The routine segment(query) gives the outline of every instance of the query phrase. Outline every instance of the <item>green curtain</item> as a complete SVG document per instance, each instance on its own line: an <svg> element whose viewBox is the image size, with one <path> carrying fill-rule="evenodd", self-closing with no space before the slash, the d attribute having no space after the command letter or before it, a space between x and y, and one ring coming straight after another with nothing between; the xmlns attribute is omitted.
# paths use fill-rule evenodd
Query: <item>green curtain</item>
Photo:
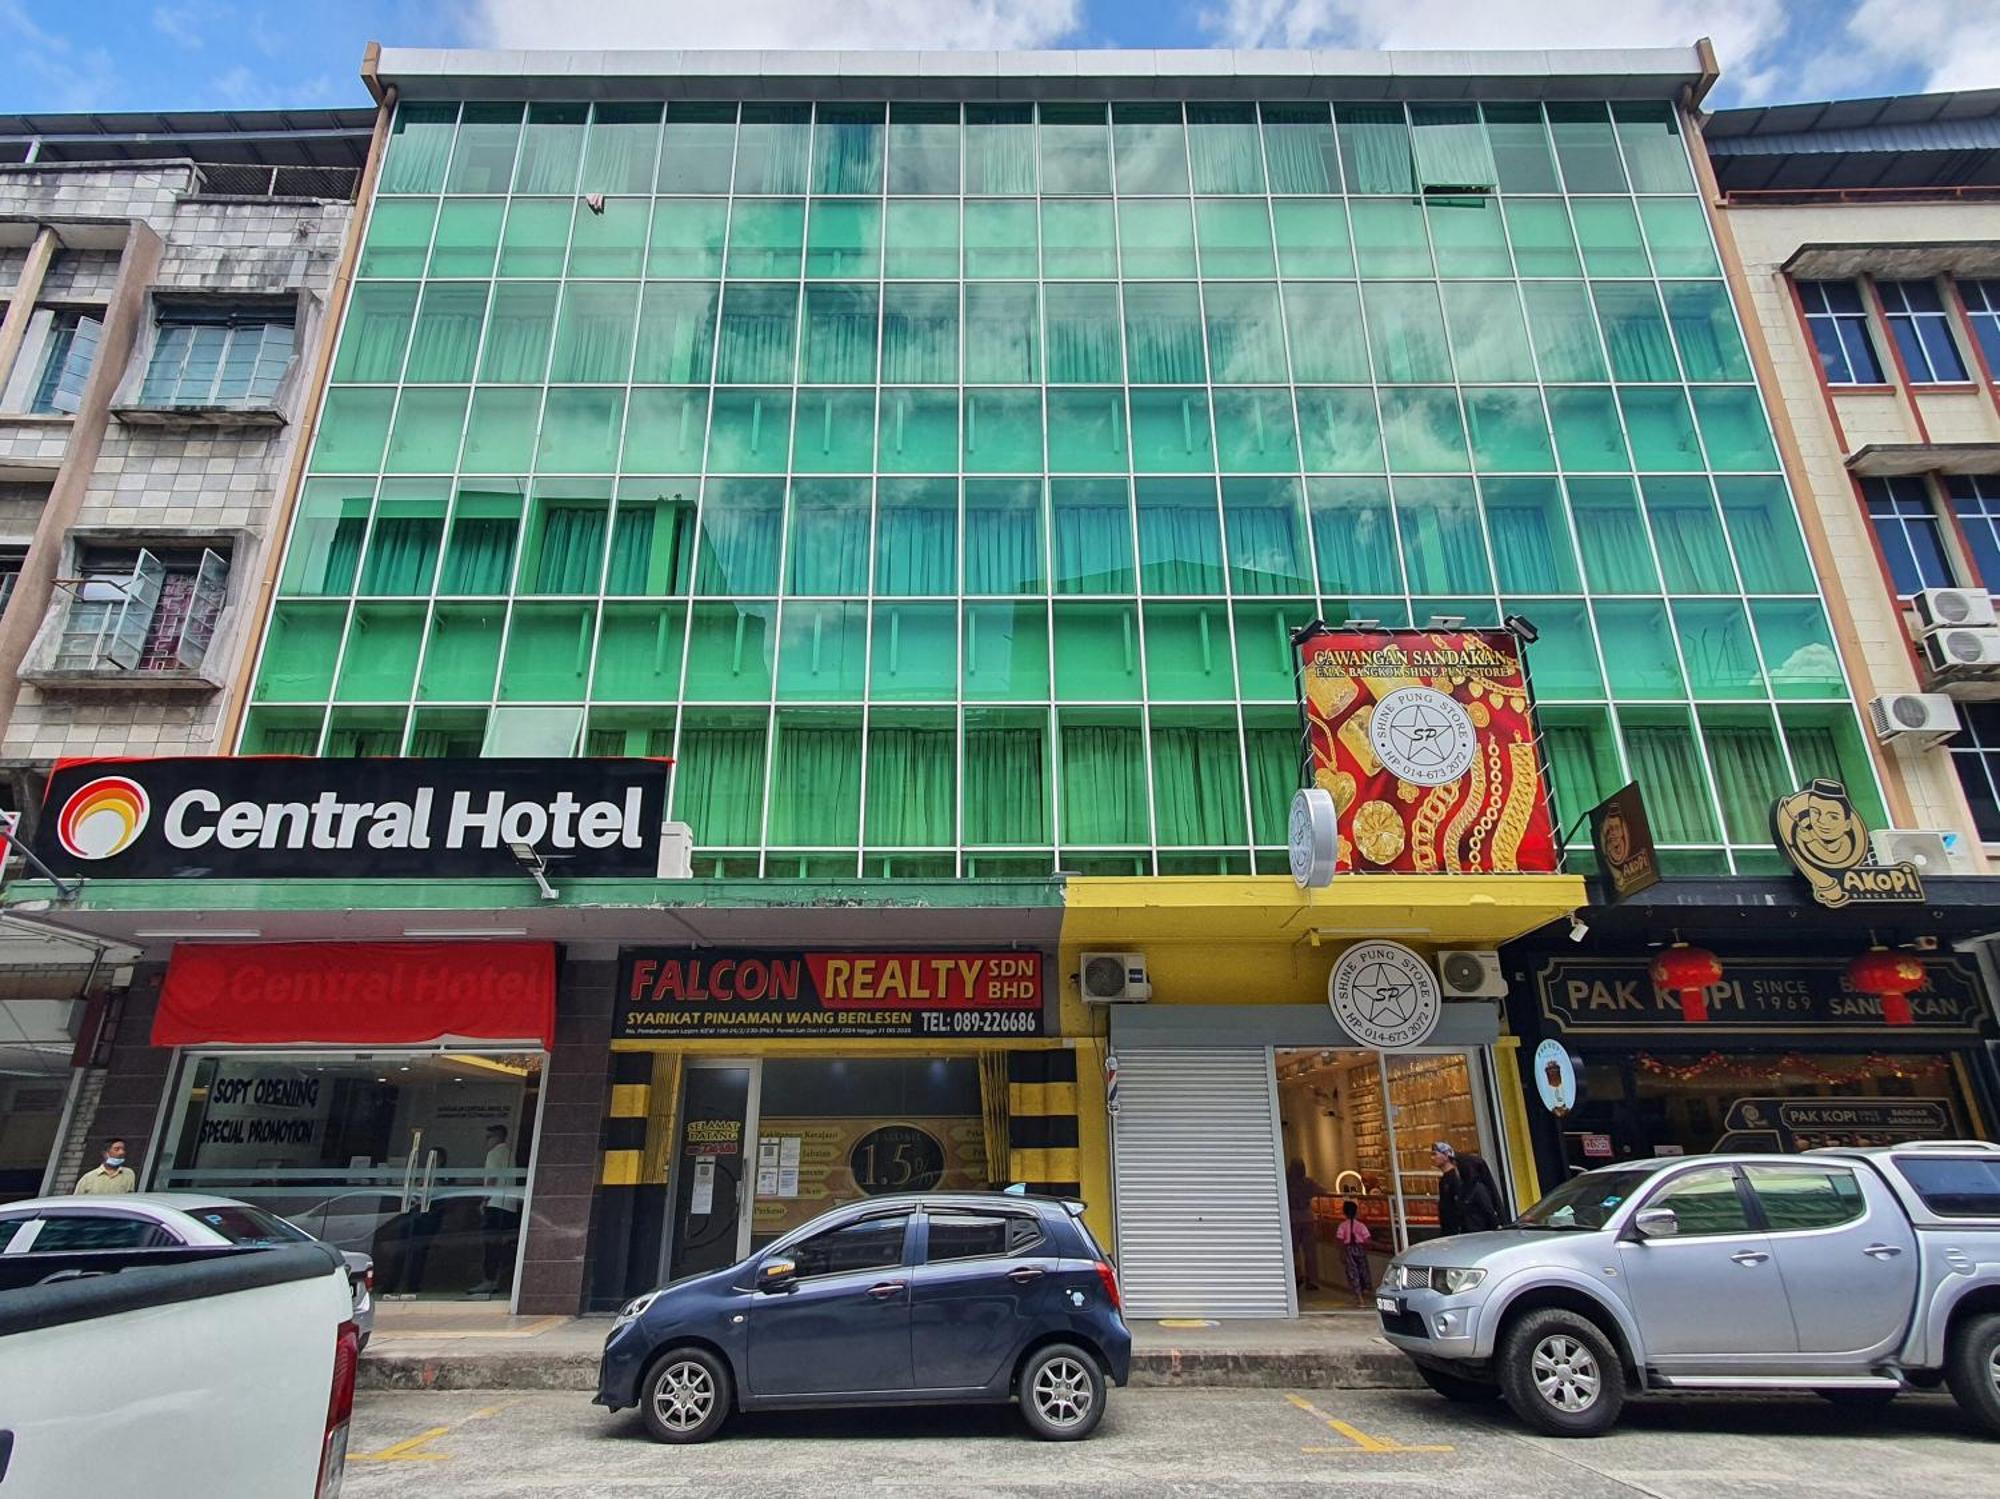
<svg viewBox="0 0 2000 1499"><path fill-rule="evenodd" d="M314 756L318 748L319 734L317 728L301 728L295 729L260 727L255 730L257 746L253 753L274 755Z"/></svg>
<svg viewBox="0 0 2000 1499"><path fill-rule="evenodd" d="M954 845L954 734L948 729L923 729L875 726L869 742L866 841L870 847L949 847Z"/></svg>
<svg viewBox="0 0 2000 1499"><path fill-rule="evenodd" d="M579 104L531 104L522 138L513 188L516 195L567 194L574 192L583 143L588 106Z"/></svg>
<svg viewBox="0 0 2000 1499"><path fill-rule="evenodd" d="M1316 480L1311 482L1311 519L1322 587L1334 592L1402 592L1403 587L1387 493L1381 481Z"/></svg>
<svg viewBox="0 0 2000 1499"><path fill-rule="evenodd" d="M638 327L638 345L633 376L635 383L701 384L709 379L717 317L716 292L711 284L653 283L646 286Z"/></svg>
<svg viewBox="0 0 2000 1499"><path fill-rule="evenodd" d="M496 289L482 362L481 379L497 382L539 383L544 379L558 290L554 283L501 283Z"/></svg>
<svg viewBox="0 0 2000 1499"><path fill-rule="evenodd" d="M1397 481L1396 504L1410 589L1415 594L1485 593L1492 589L1472 488L1462 481L1413 479Z"/></svg>
<svg viewBox="0 0 2000 1499"><path fill-rule="evenodd" d="M1610 352L1613 370L1619 380L1655 382L1678 380L1679 373L1669 329L1656 292L1651 283L1629 282L1593 282L1592 292Z"/></svg>
<svg viewBox="0 0 2000 1499"><path fill-rule="evenodd" d="M1127 286L1124 326L1132 376L1134 382L1199 383L1204 379L1204 332L1199 299L1193 287L1168 285L1160 286Z"/></svg>
<svg viewBox="0 0 2000 1499"><path fill-rule="evenodd" d="M1573 519L1594 593L1629 593L1657 591L1659 584L1647 551L1642 542L1643 532L1631 478L1571 479L1568 483Z"/></svg>
<svg viewBox="0 0 2000 1499"><path fill-rule="evenodd" d="M1497 184L1497 170L1476 105L1418 105L1411 106L1414 153L1421 188L1491 188Z"/></svg>
<svg viewBox="0 0 2000 1499"><path fill-rule="evenodd" d="M361 590L365 594L409 595L426 593L444 523L439 516L381 516L377 517Z"/></svg>
<svg viewBox="0 0 2000 1499"><path fill-rule="evenodd" d="M965 160L967 194L1032 194L1036 191L1034 106L1025 104L967 105L966 109Z"/></svg>
<svg viewBox="0 0 2000 1499"><path fill-rule="evenodd" d="M1129 497L1122 482L1114 481L1076 489L1057 485L1052 504L1052 534L1056 593L1130 593L1133 588L1132 557L1132 524Z"/></svg>
<svg viewBox="0 0 2000 1499"><path fill-rule="evenodd" d="M1402 104L1349 104L1338 106L1337 113L1342 161L1346 171L1348 191L1354 194L1406 194L1414 191L1409 133Z"/></svg>
<svg viewBox="0 0 2000 1499"><path fill-rule="evenodd" d="M1240 844L1244 843L1243 764L1236 731L1226 728L1164 727L1153 730L1152 743L1159 844L1166 845Z"/></svg>
<svg viewBox="0 0 2000 1499"><path fill-rule="evenodd" d="M814 142L814 192L826 194L878 194L882 188L884 130L881 104L850 108L822 105Z"/></svg>
<svg viewBox="0 0 2000 1499"><path fill-rule="evenodd" d="M1286 348L1276 286L1267 283L1211 286L1206 293L1205 316L1213 377L1216 383L1249 383L1284 382L1287 378Z"/></svg>
<svg viewBox="0 0 2000 1499"><path fill-rule="evenodd" d="M1530 281L1522 284L1536 354L1545 381L1599 381L1607 378L1605 360L1585 282L1577 281Z"/></svg>
<svg viewBox="0 0 2000 1499"><path fill-rule="evenodd" d="M534 589L537 593L591 593L596 591L605 537L606 511L601 505L550 505L544 511Z"/></svg>
<svg viewBox="0 0 2000 1499"><path fill-rule="evenodd" d="M1648 479L1642 487L1662 570L1670 592L1718 593L1736 591L1727 546L1705 480Z"/></svg>
<svg viewBox="0 0 2000 1499"><path fill-rule="evenodd" d="M414 285L376 283L363 285L354 295L333 377L342 382L393 382L399 379L417 297Z"/></svg>
<svg viewBox="0 0 2000 1499"><path fill-rule="evenodd" d="M409 755L418 758L475 758L480 755L483 744L483 732L476 730L431 729L419 728L411 736Z"/></svg>
<svg viewBox="0 0 2000 1499"><path fill-rule="evenodd" d="M1050 284L1045 290L1048 373L1050 383L1117 383L1123 366L1122 337L1116 286L1086 282L1082 284Z"/></svg>
<svg viewBox="0 0 2000 1499"><path fill-rule="evenodd" d="M1317 194L1340 191L1335 136L1326 103L1263 106L1265 152L1271 192Z"/></svg>
<svg viewBox="0 0 2000 1499"><path fill-rule="evenodd" d="M1046 734L1041 727L1005 727L981 728L968 726L965 738L965 817L964 840L967 845L1044 845L1051 842Z"/></svg>
<svg viewBox="0 0 2000 1499"><path fill-rule="evenodd" d="M1749 380L1753 377L1723 282L1670 282L1666 287L1667 313L1689 380Z"/></svg>
<svg viewBox="0 0 2000 1499"><path fill-rule="evenodd" d="M776 592L782 513L782 493L777 487L754 481L740 485L710 480L700 519L700 556L697 587L700 593L730 597L765 596Z"/></svg>
<svg viewBox="0 0 2000 1499"><path fill-rule="evenodd" d="M654 184L654 164L660 136L661 107L656 104L599 104L590 130L581 183L582 192L651 194Z"/></svg>
<svg viewBox="0 0 2000 1499"><path fill-rule="evenodd" d="M800 193L807 187L811 114L810 105L779 103L768 104L746 103L741 108L734 186L737 194Z"/></svg>
<svg viewBox="0 0 2000 1499"><path fill-rule="evenodd" d="M1029 384L1040 380L1039 323L1036 288L1031 284L968 285L966 287L966 380L970 382Z"/></svg>
<svg viewBox="0 0 2000 1499"><path fill-rule="evenodd" d="M482 285L465 286L433 283L427 290L416 323L404 379L413 382L464 382L472 377L484 318L486 288Z"/></svg>
<svg viewBox="0 0 2000 1499"><path fill-rule="evenodd" d="M1044 566L1041 515L1041 489L1038 480L1023 484L969 484L965 512L965 593L982 595L1042 592Z"/></svg>
<svg viewBox="0 0 2000 1499"><path fill-rule="evenodd" d="M956 383L959 377L959 311L956 287L890 286L885 294L882 339L882 378L885 383Z"/></svg>
<svg viewBox="0 0 2000 1499"><path fill-rule="evenodd" d="M1223 494L1232 588L1239 595L1295 594L1310 591L1304 539L1299 522L1297 480L1285 480L1272 483L1226 481Z"/></svg>
<svg viewBox="0 0 2000 1499"><path fill-rule="evenodd" d="M648 592L649 576L656 525L656 508L648 506L620 506L614 527L606 592L614 594L632 594Z"/></svg>
<svg viewBox="0 0 2000 1499"><path fill-rule="evenodd" d="M1564 823L1563 832L1588 808L1593 807L1615 788L1601 783L1598 773L1597 741L1591 727L1579 724L1552 724L1544 722L1540 742L1552 785L1555 815Z"/></svg>
<svg viewBox="0 0 2000 1499"><path fill-rule="evenodd" d="M1140 494L1138 515L1142 586L1148 593L1207 594L1223 592L1221 558L1213 491L1205 486L1195 493Z"/></svg>
<svg viewBox="0 0 2000 1499"><path fill-rule="evenodd" d="M794 287L731 283L723 305L716 377L720 383L777 383L789 381L793 375L793 354L798 322L798 292Z"/></svg>
<svg viewBox="0 0 2000 1499"><path fill-rule="evenodd" d="M689 725L684 732L674 772L676 817L691 824L696 842L704 846L746 847L759 844L766 736L762 729Z"/></svg>
<svg viewBox="0 0 2000 1499"><path fill-rule="evenodd" d="M1641 785L1655 838L1662 843L1703 843L1717 840L1705 782L1692 736L1686 726L1628 724L1624 734L1632 776Z"/></svg>
<svg viewBox="0 0 2000 1499"><path fill-rule="evenodd" d="M1800 785L1813 778L1824 778L1844 781L1849 779L1849 770L1841 755L1838 733L1829 725L1817 725L1788 722L1785 729L1786 739Z"/></svg>
<svg viewBox="0 0 2000 1499"><path fill-rule="evenodd" d="M1254 104L1188 104L1187 113L1194 188L1197 193L1260 194L1264 191L1264 174Z"/></svg>
<svg viewBox="0 0 2000 1499"><path fill-rule="evenodd" d="M340 515L327 536L323 566L301 581L312 586L303 587L298 591L314 593L344 593L351 587L367 527L366 516L362 515Z"/></svg>
<svg viewBox="0 0 2000 1499"><path fill-rule="evenodd" d="M400 753L402 738L401 729L333 729L328 736L326 755L331 758L392 757Z"/></svg>
<svg viewBox="0 0 2000 1499"><path fill-rule="evenodd" d="M1144 748L1139 727L1069 724L1062 727L1062 783L1065 842L1072 845L1107 844L1143 844L1148 841L1146 795L1143 778Z"/></svg>
<svg viewBox="0 0 2000 1499"><path fill-rule="evenodd" d="M947 481L943 487L925 486L914 494L898 495L885 485L876 518L876 591L880 594L899 596L953 594L956 590L956 537L957 525L956 486Z"/></svg>
<svg viewBox="0 0 2000 1499"><path fill-rule="evenodd" d="M1704 729L1730 839L1734 842L1757 844L1769 842L1769 813L1772 802L1793 788L1787 786L1783 756L1772 729L1767 724L1708 724Z"/></svg>
<svg viewBox="0 0 2000 1499"><path fill-rule="evenodd" d="M860 806L861 736L858 728L780 726L779 730L770 822L770 841L773 845L815 847L852 847L856 844Z"/></svg>
<svg viewBox="0 0 2000 1499"><path fill-rule="evenodd" d="M805 383L866 384L875 379L879 314L879 300L876 288L839 285L817 285L806 288L805 341L801 378Z"/></svg>
<svg viewBox="0 0 2000 1499"><path fill-rule="evenodd" d="M386 194L438 190L452 146L457 112L456 103L404 103L398 110L378 191Z"/></svg>
<svg viewBox="0 0 2000 1499"><path fill-rule="evenodd" d="M1253 838L1259 845L1281 845L1287 842L1291 802L1300 782L1300 736L1296 730L1277 728L1248 728L1245 736L1250 782Z"/></svg>
<svg viewBox="0 0 2000 1499"><path fill-rule="evenodd" d="M446 594L503 594L507 592L519 519L514 514L490 515L467 513L467 497L461 496L459 514L454 518L439 591ZM505 497L506 505L519 503Z"/></svg>
<svg viewBox="0 0 2000 1499"><path fill-rule="evenodd" d="M1746 590L1751 593L1817 592L1817 588L1800 538L1791 499L1782 477L1723 478L1717 485L1726 523Z"/></svg>
<svg viewBox="0 0 2000 1499"><path fill-rule="evenodd" d="M1577 591L1572 565L1568 565L1570 544L1551 508L1561 502L1552 492L1546 504L1524 497L1518 501L1501 502L1489 491L1486 507L1495 565L1503 590L1546 593Z"/></svg>
<svg viewBox="0 0 2000 1499"><path fill-rule="evenodd" d="M788 560L790 575L788 591L802 595L866 596L868 587L869 508L866 481L834 485L794 484L792 530Z"/></svg>

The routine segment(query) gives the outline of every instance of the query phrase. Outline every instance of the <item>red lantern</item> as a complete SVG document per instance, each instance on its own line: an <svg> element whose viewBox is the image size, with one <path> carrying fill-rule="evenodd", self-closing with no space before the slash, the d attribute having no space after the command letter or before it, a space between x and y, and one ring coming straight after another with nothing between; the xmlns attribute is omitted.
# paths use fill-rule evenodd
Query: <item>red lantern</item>
<svg viewBox="0 0 2000 1499"><path fill-rule="evenodd" d="M1710 951L1678 942L1656 954L1651 966L1651 979L1656 988L1676 995L1680 1001L1683 1021L1690 1023L1704 1023L1709 1019L1705 990L1721 981L1723 970L1719 959Z"/></svg>
<svg viewBox="0 0 2000 1499"><path fill-rule="evenodd" d="M1855 957L1847 967L1846 978L1849 986L1859 992L1878 996L1881 1001L1884 1023L1893 1026L1909 1026L1915 1022L1907 995L1925 986L1926 976L1922 963L1916 957L1886 949L1878 945Z"/></svg>

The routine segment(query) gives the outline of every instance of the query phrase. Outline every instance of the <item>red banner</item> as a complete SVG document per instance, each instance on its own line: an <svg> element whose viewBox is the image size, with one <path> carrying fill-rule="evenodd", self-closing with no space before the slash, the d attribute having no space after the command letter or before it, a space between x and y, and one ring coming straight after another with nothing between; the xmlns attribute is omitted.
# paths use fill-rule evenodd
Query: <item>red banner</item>
<svg viewBox="0 0 2000 1499"><path fill-rule="evenodd" d="M153 1026L153 1045L260 1044L415 1045L448 1041L535 1041L547 1049L554 1044L555 947L544 943L469 942L461 943L182 944L173 953Z"/></svg>
<svg viewBox="0 0 2000 1499"><path fill-rule="evenodd" d="M1441 873L1553 871L1558 864L1518 640L1506 631L1436 630L1332 630L1303 641L1300 651L1315 783L1331 793L1340 811L1341 871Z"/></svg>

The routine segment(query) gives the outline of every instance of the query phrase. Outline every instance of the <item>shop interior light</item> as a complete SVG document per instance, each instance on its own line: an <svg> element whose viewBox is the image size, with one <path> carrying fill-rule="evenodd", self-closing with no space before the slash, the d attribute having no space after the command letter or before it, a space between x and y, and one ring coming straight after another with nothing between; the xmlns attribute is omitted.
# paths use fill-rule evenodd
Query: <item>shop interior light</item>
<svg viewBox="0 0 2000 1499"><path fill-rule="evenodd" d="M528 929L524 927L489 927L467 926L463 927L424 927L403 929L403 937L415 939L442 938L516 938L528 936Z"/></svg>
<svg viewBox="0 0 2000 1499"><path fill-rule="evenodd" d="M180 940L205 939L256 939L263 935L261 929L241 928L234 929L197 927L185 929L137 929L132 934L135 939Z"/></svg>

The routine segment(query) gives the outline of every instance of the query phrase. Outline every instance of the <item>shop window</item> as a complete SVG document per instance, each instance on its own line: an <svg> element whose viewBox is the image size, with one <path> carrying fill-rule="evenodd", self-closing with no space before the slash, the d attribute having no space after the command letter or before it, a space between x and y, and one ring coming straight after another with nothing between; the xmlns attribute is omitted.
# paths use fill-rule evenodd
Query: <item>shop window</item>
<svg viewBox="0 0 2000 1499"><path fill-rule="evenodd" d="M1877 283L1889 328L1913 384L1964 382L1968 377L1965 363L1956 343L1935 281L1885 281Z"/></svg>
<svg viewBox="0 0 2000 1499"><path fill-rule="evenodd" d="M1859 1219L1867 1209L1859 1184L1851 1171L1826 1167L1746 1165L1745 1174L1762 1209L1768 1227L1772 1232L1804 1231L1831 1228Z"/></svg>
<svg viewBox="0 0 2000 1499"><path fill-rule="evenodd" d="M57 311L51 320L45 341L41 372L29 408L31 412L73 414L79 409L83 389L91 370L102 334L102 320L94 313L71 309Z"/></svg>
<svg viewBox="0 0 2000 1499"><path fill-rule="evenodd" d="M1671 1209L1677 1216L1679 1238L1753 1232L1733 1168L1713 1167L1693 1171L1677 1179L1645 1203L1645 1209Z"/></svg>
<svg viewBox="0 0 2000 1499"><path fill-rule="evenodd" d="M1949 500L1982 583L1989 591L2000 586L2000 474L1947 475L1944 480Z"/></svg>
<svg viewBox="0 0 2000 1499"><path fill-rule="evenodd" d="M1943 539L1941 522L1931 499L1927 481L1920 477L1870 477L1861 482L1869 520L1875 532L1897 593L1906 597L1926 588L1955 586L1956 580Z"/></svg>
<svg viewBox="0 0 2000 1499"><path fill-rule="evenodd" d="M139 395L139 404L148 407L270 407L294 353L295 333L291 308L165 303L160 308L156 340ZM479 312L472 315L472 338L477 338ZM483 289L475 294L483 308Z"/></svg>
<svg viewBox="0 0 2000 1499"><path fill-rule="evenodd" d="M201 669L226 598L229 566L226 556L213 550L192 548L159 550L86 547L79 550L77 577L57 581L68 598L51 665L57 671L157 672Z"/></svg>

